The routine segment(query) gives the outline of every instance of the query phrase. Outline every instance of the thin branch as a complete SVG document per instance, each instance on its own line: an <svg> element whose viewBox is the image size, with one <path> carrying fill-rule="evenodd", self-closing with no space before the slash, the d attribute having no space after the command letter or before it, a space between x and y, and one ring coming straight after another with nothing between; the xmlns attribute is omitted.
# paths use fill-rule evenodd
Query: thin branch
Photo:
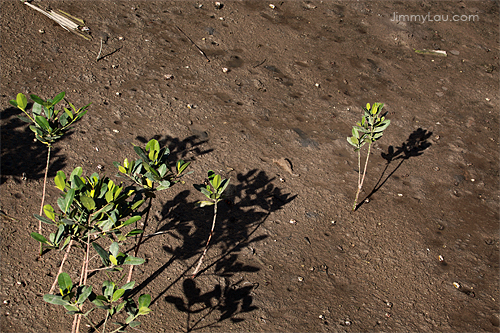
<svg viewBox="0 0 500 333"><path fill-rule="evenodd" d="M212 226L204 251L198 262L198 263L192 276L193 279L197 274L204 258L208 250L209 246L214 230L216 221L217 213L217 206L218 200L216 200L214 204L214 214Z"/></svg>
<svg viewBox="0 0 500 333"><path fill-rule="evenodd" d="M70 251L73 243L73 239L72 238L68 245L67 249L64 255L58 272L51 288L49 292L49 294L52 294L57 284L58 280L58 276L62 273L63 267Z"/></svg>
<svg viewBox="0 0 500 333"><path fill-rule="evenodd" d="M147 208L146 215L143 228L142 227L143 233L139 234L139 239L136 245L134 253L134 256L137 257L140 245L141 245L143 237L144 232L147 226L148 219L152 204L152 197L149 198L149 203ZM127 284L131 281L134 265L130 265L129 271L127 279Z"/></svg>
<svg viewBox="0 0 500 333"><path fill-rule="evenodd" d="M49 143L48 148L47 161L45 171L43 187L42 198L41 206L39 215L42 216L44 204L46 193L46 188L47 178L49 166L50 158L51 146ZM41 220L39 220L39 224L38 233L41 234L42 232L42 224ZM39 253L40 257L42 255L43 249L42 243L40 243L40 249Z"/></svg>
<svg viewBox="0 0 500 333"><path fill-rule="evenodd" d="M181 33L185 35L185 36L198 50L202 55L206 58L207 62L210 62L210 60L203 50L197 45L196 45L192 39L177 26L176 27Z"/></svg>

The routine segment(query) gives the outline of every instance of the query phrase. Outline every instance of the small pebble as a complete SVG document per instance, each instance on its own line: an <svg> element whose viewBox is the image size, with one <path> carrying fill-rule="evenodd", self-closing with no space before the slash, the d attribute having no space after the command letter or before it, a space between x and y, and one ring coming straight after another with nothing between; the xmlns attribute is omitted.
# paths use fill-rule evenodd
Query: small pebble
<svg viewBox="0 0 500 333"><path fill-rule="evenodd" d="M320 84L319 83L315 83L316 88L317 87L320 87Z"/></svg>
<svg viewBox="0 0 500 333"><path fill-rule="evenodd" d="M456 50L452 50L448 52L450 53L450 54L458 56L460 53L460 52Z"/></svg>
<svg viewBox="0 0 500 333"><path fill-rule="evenodd" d="M299 282L303 282L304 278L299 276L298 279Z"/></svg>
<svg viewBox="0 0 500 333"><path fill-rule="evenodd" d="M289 223L294 224L298 223L297 222L295 219L291 219L289 222Z"/></svg>
<svg viewBox="0 0 500 333"><path fill-rule="evenodd" d="M40 29L39 32L40 33L42 34L46 32L42 29Z"/></svg>
<svg viewBox="0 0 500 333"><path fill-rule="evenodd" d="M398 196L401 197L403 196L403 194L399 193L398 192Z"/></svg>
<svg viewBox="0 0 500 333"><path fill-rule="evenodd" d="M229 69L225 67L221 69L223 70L222 71L225 73L226 73L230 70Z"/></svg>
<svg viewBox="0 0 500 333"><path fill-rule="evenodd" d="M269 6L271 9L275 9L276 6L273 4L269 4Z"/></svg>

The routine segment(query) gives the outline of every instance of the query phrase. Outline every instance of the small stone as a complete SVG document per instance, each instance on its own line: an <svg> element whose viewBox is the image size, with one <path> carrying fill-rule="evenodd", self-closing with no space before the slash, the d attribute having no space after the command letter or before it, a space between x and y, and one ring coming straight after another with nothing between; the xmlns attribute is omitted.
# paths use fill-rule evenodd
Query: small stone
<svg viewBox="0 0 500 333"><path fill-rule="evenodd" d="M304 280L304 278L299 276L298 279L299 282L303 282Z"/></svg>
<svg viewBox="0 0 500 333"><path fill-rule="evenodd" d="M295 224L298 222L294 219L290 219L289 223L291 224Z"/></svg>
<svg viewBox="0 0 500 333"><path fill-rule="evenodd" d="M171 74L168 74L164 75L164 77L166 80L170 80L174 78L175 77Z"/></svg>
<svg viewBox="0 0 500 333"><path fill-rule="evenodd" d="M229 72L229 69L225 67L221 69L223 70L222 71L225 73Z"/></svg>
<svg viewBox="0 0 500 333"><path fill-rule="evenodd" d="M439 97L443 97L444 95L444 93L442 92L436 92L436 95Z"/></svg>
<svg viewBox="0 0 500 333"><path fill-rule="evenodd" d="M44 29L39 29L39 33L43 34L44 33L45 33Z"/></svg>
<svg viewBox="0 0 500 333"><path fill-rule="evenodd" d="M315 86L319 88L320 86L320 84L319 83L315 83Z"/></svg>
<svg viewBox="0 0 500 333"><path fill-rule="evenodd" d="M269 4L269 6L271 9L275 9L276 6L273 4Z"/></svg>
<svg viewBox="0 0 500 333"><path fill-rule="evenodd" d="M450 53L450 54L458 56L460 53L460 52L456 50L452 50L448 52Z"/></svg>

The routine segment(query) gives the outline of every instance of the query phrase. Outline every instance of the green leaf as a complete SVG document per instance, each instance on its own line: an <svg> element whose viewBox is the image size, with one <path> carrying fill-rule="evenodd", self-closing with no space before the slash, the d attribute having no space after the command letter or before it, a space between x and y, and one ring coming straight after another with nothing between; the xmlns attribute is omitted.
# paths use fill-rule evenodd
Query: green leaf
<svg viewBox="0 0 500 333"><path fill-rule="evenodd" d="M119 244L117 242L113 242L110 246L109 251L114 257L117 257L119 252L118 253L119 249Z"/></svg>
<svg viewBox="0 0 500 333"><path fill-rule="evenodd" d="M376 133L384 131L390 124L390 120L386 120L382 122L381 125L377 126L374 130L374 133Z"/></svg>
<svg viewBox="0 0 500 333"><path fill-rule="evenodd" d="M134 320L136 316L134 314L130 314L129 317L128 316L125 322L127 325L130 324Z"/></svg>
<svg viewBox="0 0 500 333"><path fill-rule="evenodd" d="M222 179L220 175L216 174L218 175L215 175L211 181L210 181L214 189L215 190L217 191L220 185Z"/></svg>
<svg viewBox="0 0 500 333"><path fill-rule="evenodd" d="M64 273L59 274L58 279L58 283L62 294L65 295L70 292L73 287L73 284L69 275L68 274L63 272Z"/></svg>
<svg viewBox="0 0 500 333"><path fill-rule="evenodd" d="M32 111L34 115L41 115L43 110L43 106L42 105L38 103L34 103L33 108L32 106Z"/></svg>
<svg viewBox="0 0 500 333"><path fill-rule="evenodd" d="M83 195L80 198L81 202L86 209L90 211L94 210L96 207L95 201L91 198L87 196ZM75 179L77 179L76 177Z"/></svg>
<svg viewBox="0 0 500 333"><path fill-rule="evenodd" d="M19 115L18 114L18 118L23 121L27 123L32 123L31 119L27 117Z"/></svg>
<svg viewBox="0 0 500 333"><path fill-rule="evenodd" d="M115 302L121 298L125 292L125 290L123 289L119 289L117 290L113 293L113 294L111 302Z"/></svg>
<svg viewBox="0 0 500 333"><path fill-rule="evenodd" d="M126 174L127 174L127 171L123 166L119 165L118 168L119 172Z"/></svg>
<svg viewBox="0 0 500 333"><path fill-rule="evenodd" d="M107 251L103 249L100 245L94 242L92 245L101 258L102 262L103 262L104 266L110 266L111 262L109 260L109 255Z"/></svg>
<svg viewBox="0 0 500 333"><path fill-rule="evenodd" d="M140 307L138 313L138 315L146 315L151 312L151 309L143 307Z"/></svg>
<svg viewBox="0 0 500 333"><path fill-rule="evenodd" d="M200 201L195 204L198 207L203 207L207 206L214 205L214 202L212 201Z"/></svg>
<svg viewBox="0 0 500 333"><path fill-rule="evenodd" d="M141 159L147 163L150 161L142 149L143 148L137 147L139 146L134 146L134 151L138 154Z"/></svg>
<svg viewBox="0 0 500 333"><path fill-rule="evenodd" d="M121 289L128 290L132 289L134 287L135 283L135 281L130 281L132 282L127 283L124 285L123 285Z"/></svg>
<svg viewBox="0 0 500 333"><path fill-rule="evenodd" d="M45 117L38 115L35 116L35 121L38 126L44 130L50 133L52 130L52 129L49 123Z"/></svg>
<svg viewBox="0 0 500 333"><path fill-rule="evenodd" d="M104 295L107 299L108 300L112 297L116 285L112 282L107 280L103 282L103 293Z"/></svg>
<svg viewBox="0 0 500 333"><path fill-rule="evenodd" d="M230 179L224 179L219 186L218 193L220 195L222 194L227 187L229 183Z"/></svg>
<svg viewBox="0 0 500 333"><path fill-rule="evenodd" d="M21 93L18 93L16 97L16 98L17 105L15 105L24 111L27 106L27 99L25 95Z"/></svg>
<svg viewBox="0 0 500 333"><path fill-rule="evenodd" d="M167 168L166 164L162 164L158 169L159 170L157 170L160 177L163 178L166 173L167 169Z"/></svg>
<svg viewBox="0 0 500 333"><path fill-rule="evenodd" d="M37 214L33 214L36 219L38 219L38 220L48 224L54 225L56 224L49 219L45 217L41 216Z"/></svg>
<svg viewBox="0 0 500 333"><path fill-rule="evenodd" d="M110 254L109 257L110 262L114 265L116 265L114 266L118 265L118 263L116 257L114 255Z"/></svg>
<svg viewBox="0 0 500 333"><path fill-rule="evenodd" d="M66 176L64 172L60 170L61 171L58 171L56 176L54 179L56 186L56 187L62 191L65 189L66 183Z"/></svg>
<svg viewBox="0 0 500 333"><path fill-rule="evenodd" d="M31 94L30 97L33 101L41 105L43 105L47 104L44 100L37 96L38 95Z"/></svg>
<svg viewBox="0 0 500 333"><path fill-rule="evenodd" d="M127 256L123 263L125 265L139 265L144 263L144 259L131 256Z"/></svg>
<svg viewBox="0 0 500 333"><path fill-rule="evenodd" d="M110 306L106 304L106 303L99 299L95 299L91 301L97 308L105 310L109 310L110 308Z"/></svg>
<svg viewBox="0 0 500 333"><path fill-rule="evenodd" d="M71 181L72 181L74 176L76 176L81 177L83 172L83 171L82 167L76 167L72 172L69 178L70 180Z"/></svg>
<svg viewBox="0 0 500 333"><path fill-rule="evenodd" d="M74 314L79 313L81 312L79 308L75 306L70 304L66 304L65 306L64 304L64 308L68 311L69 314Z"/></svg>
<svg viewBox="0 0 500 333"><path fill-rule="evenodd" d="M123 302L119 304L116 308L116 313L120 312L126 304L128 302L124 301Z"/></svg>
<svg viewBox="0 0 500 333"><path fill-rule="evenodd" d="M139 326L141 323L137 321L133 321L128 324L128 325L132 328Z"/></svg>
<svg viewBox="0 0 500 333"><path fill-rule="evenodd" d="M52 100L52 106L53 106L60 102L65 96L65 92L64 91L60 93Z"/></svg>
<svg viewBox="0 0 500 333"><path fill-rule="evenodd" d="M358 139L354 137L348 137L347 140L352 146L357 147L358 147L359 143Z"/></svg>
<svg viewBox="0 0 500 333"><path fill-rule="evenodd" d="M90 295L92 291L92 286L83 286L81 289L79 294L78 295L77 304L83 304L85 301Z"/></svg>
<svg viewBox="0 0 500 333"><path fill-rule="evenodd" d="M160 184L157 188L156 190L160 191L163 190L170 188L171 184L169 181L165 180L159 182Z"/></svg>
<svg viewBox="0 0 500 333"><path fill-rule="evenodd" d="M62 300L62 296L58 295L45 294L43 297L44 301L51 304L58 305L66 305L70 304L69 302L63 299Z"/></svg>
<svg viewBox="0 0 500 333"><path fill-rule="evenodd" d="M199 189L202 194L204 194L207 198L211 198L211 196L212 192L210 191L205 187L202 187Z"/></svg>
<svg viewBox="0 0 500 333"><path fill-rule="evenodd" d="M134 211L144 203L146 201L143 199L141 199L133 203L132 207L131 205L131 210Z"/></svg>
<svg viewBox="0 0 500 333"><path fill-rule="evenodd" d="M160 148L158 141L154 139L153 139L149 141L146 146L146 150L149 151L149 159L153 161L154 161L157 159Z"/></svg>
<svg viewBox="0 0 500 333"><path fill-rule="evenodd" d="M52 246L52 244L48 242L48 240L42 235L38 233L34 232L33 232L29 235L33 238L39 242L45 244Z"/></svg>
<svg viewBox="0 0 500 333"><path fill-rule="evenodd" d="M135 215L137 216L133 216L123 223L123 226L126 226L132 224L136 222L142 218L140 215Z"/></svg>
<svg viewBox="0 0 500 333"><path fill-rule="evenodd" d="M64 198L59 198L58 201L59 208L65 213L68 213L69 210L71 205L73 202L75 194L75 189L69 189Z"/></svg>
<svg viewBox="0 0 500 333"><path fill-rule="evenodd" d="M179 160L177 163L176 167L177 169L177 173L178 175L182 174L183 171L189 166L191 162L189 162L185 163L183 160Z"/></svg>
<svg viewBox="0 0 500 333"><path fill-rule="evenodd" d="M131 231L127 233L126 237L129 237L138 235L144 232L143 230L139 229L135 229L131 230Z"/></svg>
<svg viewBox="0 0 500 333"><path fill-rule="evenodd" d="M145 308L149 307L149 306L151 302L151 295L147 294L144 294L140 296L138 300L138 304L139 308L145 307Z"/></svg>

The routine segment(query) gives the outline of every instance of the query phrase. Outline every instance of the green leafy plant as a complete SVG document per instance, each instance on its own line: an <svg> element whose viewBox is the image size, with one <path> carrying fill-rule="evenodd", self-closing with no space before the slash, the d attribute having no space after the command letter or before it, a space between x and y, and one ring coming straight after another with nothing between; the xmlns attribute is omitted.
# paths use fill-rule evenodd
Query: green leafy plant
<svg viewBox="0 0 500 333"><path fill-rule="evenodd" d="M364 113L361 122L358 122L352 129L352 136L347 138L347 141L356 149L354 149L358 154L358 183L356 195L352 211L356 210L359 194L362 188L366 173L372 144L383 136L384 130L390 125L390 120L386 119L385 117L387 113L382 114L382 110L385 104L381 103L375 103L371 106L368 102L365 109L363 107ZM368 149L363 171L361 173L361 148L364 144L368 143Z"/></svg>
<svg viewBox="0 0 500 333"><path fill-rule="evenodd" d="M67 102L72 110L65 107L61 110L56 110L56 105L63 100L65 96L65 92L61 92L52 99L44 100L38 96L33 94L30 96L34 103L30 114L27 110L28 102L26 97L23 93L18 93L15 100L10 100L10 104L20 109L26 115L18 117L23 121L30 123L29 127L34 133L36 139L47 146L47 160L43 185L42 198L39 215L41 215L44 205L46 189L47 176L49 167L52 144L65 135L72 127L79 120L85 115L90 104L78 109L77 109L69 102ZM41 234L41 221L38 230ZM40 256L42 253L42 248L40 248Z"/></svg>
<svg viewBox="0 0 500 333"><path fill-rule="evenodd" d="M152 139L146 144L145 149L138 146L134 146L134 150L139 157L138 159L130 161L125 159L123 165L115 161L114 164L118 169L121 175L131 180L138 188L137 193L149 199L147 208L145 210L146 215L142 231L146 230L153 199L156 197L155 192L168 189L173 185L181 180L182 175L190 163L179 159L175 165L175 170L169 163L168 158L170 151L168 147L160 148L158 140ZM136 243L134 253L137 256L143 237L143 233L141 233ZM133 268L132 266L129 271L127 282L131 279Z"/></svg>
<svg viewBox="0 0 500 333"><path fill-rule="evenodd" d="M230 179L224 179L219 175L215 174L211 169L208 173L208 180L203 184L196 184L193 186L210 200L201 201L197 202L196 206L201 207L213 205L214 209L212 225L211 229L204 251L199 260L194 272L192 276L194 278L197 274L204 258L208 250L209 246L215 227L217 215L217 205L223 198L223 193L227 187L229 183Z"/></svg>
<svg viewBox="0 0 500 333"><path fill-rule="evenodd" d="M44 300L52 304L63 306L70 314L75 315L72 332L78 332L82 315L98 331L94 324L88 317L89 313L97 309L107 310L102 332L106 331L106 321L124 309L128 316L124 323L118 323L119 327L116 331L123 331L127 326L134 327L140 324L135 320L138 316L147 314L150 300L150 295L140 297L138 309L131 298L126 297L126 291L132 288L134 283L129 281L119 289L111 279L111 275L120 274L118 281L125 277L122 266L127 265L133 266L142 264L144 260L119 251L119 246L128 238L142 233L141 229L131 229L131 225L141 219L138 209L145 201L135 188L123 186L115 183L107 177L101 178L96 172L89 177L82 177L83 171L81 167L77 167L68 176L62 171L58 171L54 180L57 188L62 192L57 202L57 209L48 204L43 207L45 216L34 214L35 218L55 229L47 238L40 233L32 232L31 236L40 243L43 249L65 251L56 278L48 294L44 295ZM82 263L79 282L75 287L68 274L63 272L63 267L72 248L75 244L84 251L79 257ZM96 295L87 281L90 273L104 271L109 278L103 282L103 295ZM89 310L83 309L88 302L93 307ZM111 243L107 251L103 246L106 242ZM94 258L101 258L101 264L94 262ZM59 284L59 294L52 294ZM90 255L93 251L97 255Z"/></svg>

